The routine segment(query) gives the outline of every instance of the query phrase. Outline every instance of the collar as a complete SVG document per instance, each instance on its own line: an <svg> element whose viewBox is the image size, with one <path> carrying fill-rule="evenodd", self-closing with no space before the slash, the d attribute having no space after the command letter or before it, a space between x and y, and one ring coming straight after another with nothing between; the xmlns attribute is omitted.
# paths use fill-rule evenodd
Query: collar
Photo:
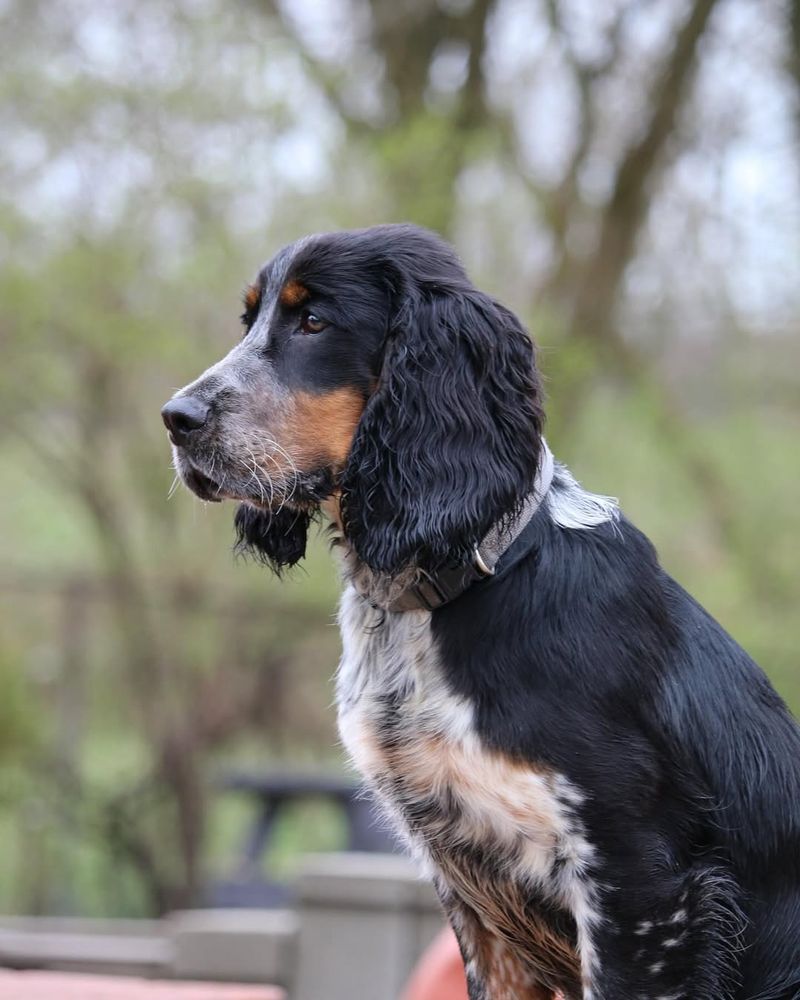
<svg viewBox="0 0 800 1000"><path fill-rule="evenodd" d="M554 472L554 457L543 438L538 473L532 491L526 497L520 509L510 521L502 520L494 524L475 550L472 559L464 566L443 569L435 574L425 574L422 579L409 586L385 605L380 605L385 610L395 612L418 610L433 611L454 600L462 594L475 582L494 576L498 562L523 531L541 505L551 485ZM362 596L369 597L361 590Z"/></svg>

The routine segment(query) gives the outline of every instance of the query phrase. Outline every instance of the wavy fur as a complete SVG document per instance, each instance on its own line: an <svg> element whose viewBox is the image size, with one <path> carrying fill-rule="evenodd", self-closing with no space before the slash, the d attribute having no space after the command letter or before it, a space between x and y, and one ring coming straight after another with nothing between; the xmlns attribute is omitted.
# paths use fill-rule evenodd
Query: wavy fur
<svg viewBox="0 0 800 1000"><path fill-rule="evenodd" d="M514 314L473 288L453 265L449 280L433 282L402 270L378 387L362 416L342 480L342 506L345 534L361 560L376 572L394 574L411 565L430 571L467 561L492 524L513 512L533 486L538 463L543 417L532 342Z"/></svg>
<svg viewBox="0 0 800 1000"><path fill-rule="evenodd" d="M280 575L283 568L292 567L305 556L308 530L311 518L309 513L284 508L278 511L265 511L244 503L238 507L234 521L237 537L235 549L238 553L251 555Z"/></svg>

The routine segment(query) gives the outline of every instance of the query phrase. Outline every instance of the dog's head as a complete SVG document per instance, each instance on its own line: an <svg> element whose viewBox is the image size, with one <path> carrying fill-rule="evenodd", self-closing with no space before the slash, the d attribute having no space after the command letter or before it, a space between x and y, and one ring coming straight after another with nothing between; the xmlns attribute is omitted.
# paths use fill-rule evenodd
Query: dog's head
<svg viewBox="0 0 800 1000"><path fill-rule="evenodd" d="M532 343L513 313L474 288L451 248L432 233L404 224L308 237L280 251L245 292L244 337L228 355L175 395L161 411L172 441L176 467L185 484L204 500L241 500L235 520L241 541L277 569L303 557L309 520L323 501L333 496L339 501L344 534L360 559L375 571L393 574L412 565L429 570L466 561L494 522L512 512L533 486L539 459L542 411Z"/></svg>

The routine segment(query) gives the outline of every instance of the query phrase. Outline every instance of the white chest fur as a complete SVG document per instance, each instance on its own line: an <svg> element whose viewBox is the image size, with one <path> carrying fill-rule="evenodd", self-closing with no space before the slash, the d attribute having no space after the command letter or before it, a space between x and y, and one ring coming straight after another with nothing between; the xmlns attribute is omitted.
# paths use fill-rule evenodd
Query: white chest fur
<svg viewBox="0 0 800 1000"><path fill-rule="evenodd" d="M430 613L423 611L412 611L396 614L376 612L349 586L343 596L339 616L343 645L343 654L337 678L337 697L341 738L355 765L367 780L374 783L386 776L391 764L382 748L384 717L389 705L400 711L407 736L420 743L439 737L455 743L468 737L472 730L472 712L467 704L448 692L441 675L430 631Z"/></svg>
<svg viewBox="0 0 800 1000"><path fill-rule="evenodd" d="M571 912L576 922L581 963L588 979L596 961L590 933L599 918L590 873L594 852L576 815L584 796L561 775L486 747L475 730L473 706L447 688L431 632L431 615L425 611L379 614L350 587L346 588L340 609L343 655L337 679L340 736L355 766L375 789L419 856L438 867L435 860L465 844L490 848L493 855L508 858L504 875L516 885L536 889ZM434 804L438 801L449 805L428 823L408 820L420 812L408 803Z"/></svg>

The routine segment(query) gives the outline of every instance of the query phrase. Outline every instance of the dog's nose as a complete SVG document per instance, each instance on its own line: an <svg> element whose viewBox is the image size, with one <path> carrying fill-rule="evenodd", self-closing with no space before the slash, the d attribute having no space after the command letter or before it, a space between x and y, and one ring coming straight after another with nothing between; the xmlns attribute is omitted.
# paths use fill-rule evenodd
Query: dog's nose
<svg viewBox="0 0 800 1000"><path fill-rule="evenodd" d="M210 409L210 405L192 396L172 398L162 409L161 414L165 425L170 432L174 444L181 445L185 444L189 435L204 426L207 420Z"/></svg>

